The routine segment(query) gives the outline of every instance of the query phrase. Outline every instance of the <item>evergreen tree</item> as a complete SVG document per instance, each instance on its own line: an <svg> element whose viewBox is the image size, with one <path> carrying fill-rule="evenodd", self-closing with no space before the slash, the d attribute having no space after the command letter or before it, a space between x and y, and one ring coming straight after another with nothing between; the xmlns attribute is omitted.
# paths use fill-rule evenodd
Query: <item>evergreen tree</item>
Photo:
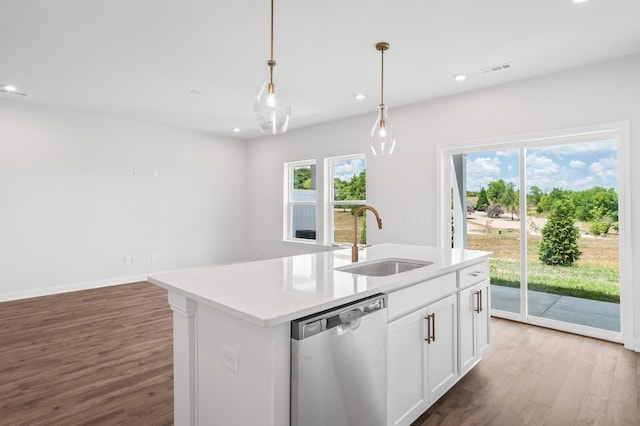
<svg viewBox="0 0 640 426"><path fill-rule="evenodd" d="M577 244L577 240L580 236L580 231L575 225L575 208L572 202L567 198L562 198L553 204L547 222L541 230L542 240L538 247L539 260L548 265L571 266L577 261L582 253L579 249Z"/></svg>
<svg viewBox="0 0 640 426"><path fill-rule="evenodd" d="M478 195L478 199L476 205L476 210L481 211L485 211L488 206L490 205L489 201L487 197L487 193L484 187L481 187L481 188Z"/></svg>

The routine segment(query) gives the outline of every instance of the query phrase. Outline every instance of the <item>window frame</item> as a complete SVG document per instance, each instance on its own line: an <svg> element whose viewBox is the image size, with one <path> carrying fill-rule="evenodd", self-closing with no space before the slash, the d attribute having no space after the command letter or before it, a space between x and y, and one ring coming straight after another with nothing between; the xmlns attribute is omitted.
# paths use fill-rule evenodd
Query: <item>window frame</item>
<svg viewBox="0 0 640 426"><path fill-rule="evenodd" d="M323 217L324 217L325 229L324 241L329 245L334 246L350 246L353 242L336 242L334 239L335 235L334 210L336 205L355 205L359 206L366 205L367 201L366 198L363 200L335 200L334 175L334 163L339 161L360 160L364 160L364 169L366 172L366 167L367 159L364 153L353 154L324 158L324 167L326 178L324 203L325 205Z"/></svg>
<svg viewBox="0 0 640 426"><path fill-rule="evenodd" d="M316 159L305 160L289 162L284 163L284 180L285 185L283 203L283 241L293 242L305 244L319 244L317 205L318 203L318 181L317 183L318 169ZM312 239L306 238L297 238L293 233L293 211L295 206L302 206L309 205L316 207L315 224L316 238ZM314 179L316 195L315 200L311 201L307 200L302 201L293 199L293 185L294 169L309 166L315 170Z"/></svg>

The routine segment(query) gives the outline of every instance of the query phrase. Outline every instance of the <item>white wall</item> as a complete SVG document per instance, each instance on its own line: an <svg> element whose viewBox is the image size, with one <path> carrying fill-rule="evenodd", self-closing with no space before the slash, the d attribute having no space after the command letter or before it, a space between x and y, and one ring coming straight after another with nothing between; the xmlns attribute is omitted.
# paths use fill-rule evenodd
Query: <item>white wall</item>
<svg viewBox="0 0 640 426"><path fill-rule="evenodd" d="M282 220L282 162L362 152L367 152L367 202L380 210L384 225L383 231L372 230L367 234L371 242L400 242L436 245L436 165L435 161L436 145L471 140L503 137L628 120L631 124L631 165L640 164L640 133L635 130L640 124L640 54L629 57L430 101L402 108L394 108L392 88L388 88L387 96L390 106L390 120L394 123L398 142L394 156L381 158L368 155L368 135L376 115L374 104L369 115L290 132L285 135L254 140L249 143L249 169L253 177L259 177L260 185L249 189L249 230L256 249L251 255L255 258L277 256L302 249L294 249L281 243L281 229L272 226ZM631 202L634 214L632 219L633 253L640 252L640 197L634 192ZM640 187L640 169L632 166L631 187ZM635 265L632 273L636 287L640 286L640 266ZM640 314L635 320L635 340L640 346ZM640 292L637 288L633 296L635 309L640 312Z"/></svg>
<svg viewBox="0 0 640 426"><path fill-rule="evenodd" d="M203 264L234 261L244 258L242 250L247 235L245 230L246 142L166 127L150 125L114 118L28 105L18 101L0 101L0 300L5 300L122 282L144 278L148 273ZM125 265L125 256L137 256L137 264ZM127 169L136 169L137 176L127 176ZM157 263L151 263L151 254L157 255Z"/></svg>

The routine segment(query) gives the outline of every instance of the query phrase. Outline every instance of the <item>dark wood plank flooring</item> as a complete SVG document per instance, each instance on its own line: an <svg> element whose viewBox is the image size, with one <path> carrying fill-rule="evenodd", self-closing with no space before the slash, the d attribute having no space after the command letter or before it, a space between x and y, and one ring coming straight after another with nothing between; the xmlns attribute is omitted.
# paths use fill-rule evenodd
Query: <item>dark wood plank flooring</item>
<svg viewBox="0 0 640 426"><path fill-rule="evenodd" d="M36 298L0 303L0 425L168 425L173 423L172 321L165 291L149 283L143 282ZM626 350L620 345L494 318L492 322L492 350L487 357L412 426L449 425L600 425L640 425L640 355Z"/></svg>
<svg viewBox="0 0 640 426"><path fill-rule="evenodd" d="M165 290L146 282L136 283L0 303L0 425L162 425L173 424L173 385L172 318Z"/></svg>
<svg viewBox="0 0 640 426"><path fill-rule="evenodd" d="M640 354L624 349L622 345L500 319L492 318L492 350L483 360L411 426L452 425L547 425L551 426L580 425L640 425Z"/></svg>

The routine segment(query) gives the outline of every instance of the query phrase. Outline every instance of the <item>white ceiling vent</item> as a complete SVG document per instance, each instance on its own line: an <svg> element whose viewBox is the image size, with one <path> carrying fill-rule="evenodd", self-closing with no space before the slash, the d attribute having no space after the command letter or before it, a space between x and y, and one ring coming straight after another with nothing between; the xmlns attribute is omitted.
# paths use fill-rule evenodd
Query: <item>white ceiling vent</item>
<svg viewBox="0 0 640 426"><path fill-rule="evenodd" d="M499 71L511 68L512 67L511 63L503 63L505 64L496 65L479 70L484 74Z"/></svg>

